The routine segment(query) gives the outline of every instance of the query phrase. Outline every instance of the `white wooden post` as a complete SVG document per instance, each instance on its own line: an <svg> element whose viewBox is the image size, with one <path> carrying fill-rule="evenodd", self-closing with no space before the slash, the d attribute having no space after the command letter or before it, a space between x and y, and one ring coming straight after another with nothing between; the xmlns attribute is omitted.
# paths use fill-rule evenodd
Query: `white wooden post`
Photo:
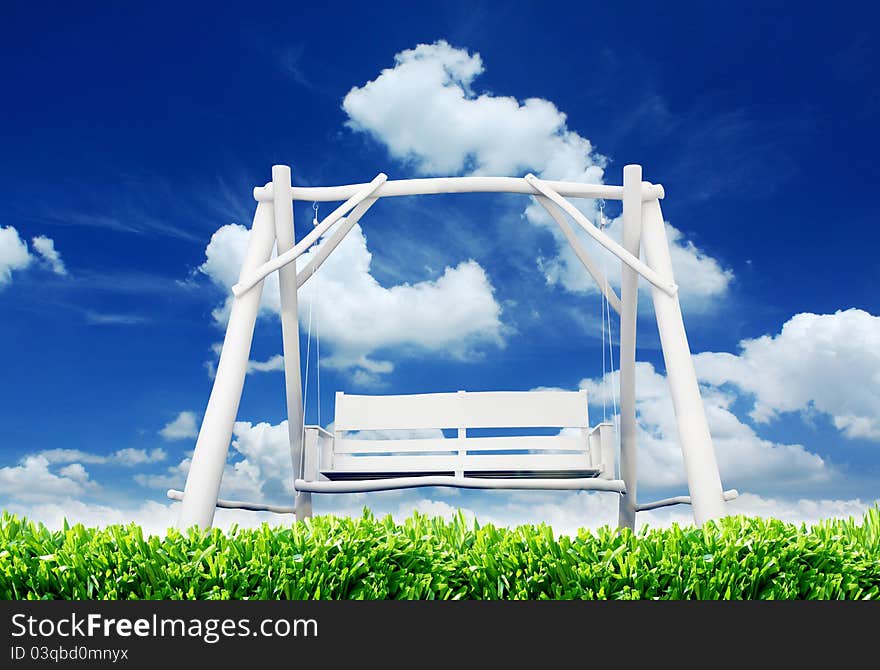
<svg viewBox="0 0 880 670"><path fill-rule="evenodd" d="M709 520L726 516L725 505L719 471L683 322L678 295L672 297L652 286L652 295L671 396L673 403L695 521L700 525ZM656 271L670 280L674 279L669 246L659 200L652 200L642 204L643 220L642 236L647 263Z"/></svg>
<svg viewBox="0 0 880 670"><path fill-rule="evenodd" d="M635 368L638 291L638 273L626 264L622 264L620 325L619 374L620 412L620 476L626 485L626 493L620 497L618 523L619 527L635 528L637 497L637 430L635 400ZM642 225L642 169L640 165L625 165L623 172L623 218L622 247L638 258Z"/></svg>
<svg viewBox="0 0 880 670"><path fill-rule="evenodd" d="M467 437L467 429L466 425L459 425L457 428L457 438L459 447L457 451L457 455L456 466L453 473L457 477L464 477L464 461L467 455L467 449L465 441ZM463 416L466 414L465 405L468 401L465 390L457 390L457 398L459 402L459 416Z"/></svg>
<svg viewBox="0 0 880 670"><path fill-rule="evenodd" d="M319 431L314 428L304 430L303 459L303 466L298 476L309 481L317 481L320 458L318 443L320 438ZM312 494L308 492L296 492L294 511L297 522L312 516L313 511L312 504ZM294 467L299 468L298 464Z"/></svg>
<svg viewBox="0 0 880 670"><path fill-rule="evenodd" d="M279 268L280 302L281 306L282 348L286 389L286 403L289 440L294 479L302 477L303 449L303 424L299 334L297 281L296 263L291 263ZM293 248L295 240L290 167L276 164L272 169L272 174L275 233L278 256ZM309 492L295 495L311 498ZM306 505L304 499L294 505Z"/></svg>
<svg viewBox="0 0 880 670"><path fill-rule="evenodd" d="M204 415L187 478L178 524L179 529L194 526L206 528L212 524L221 481L245 379L253 334L262 292L262 284L247 294L233 300L223 345L212 389ZM260 202L257 207L240 276L247 277L269 259L275 239L275 229L272 203Z"/></svg>

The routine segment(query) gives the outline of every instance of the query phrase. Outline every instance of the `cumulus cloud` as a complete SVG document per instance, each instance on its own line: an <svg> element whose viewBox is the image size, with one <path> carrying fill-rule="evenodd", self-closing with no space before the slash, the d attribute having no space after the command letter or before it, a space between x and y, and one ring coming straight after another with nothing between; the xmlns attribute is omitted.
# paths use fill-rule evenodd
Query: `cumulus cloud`
<svg viewBox="0 0 880 670"><path fill-rule="evenodd" d="M231 494L237 491L253 496L265 496L282 495L289 498L293 493L293 469L291 460L287 420L273 426L267 422L253 423L241 421L234 423L232 449L244 458L233 463L229 488Z"/></svg>
<svg viewBox="0 0 880 670"><path fill-rule="evenodd" d="M689 311L709 309L710 301L726 294L734 278L733 272L723 267L719 261L684 237L683 233L668 222L664 222L670 247L670 254L677 283L680 287L679 298ZM557 284L573 292L599 294L598 286L586 272L569 245L561 237L557 255L548 259L542 258L539 263L548 283L553 285ZM583 236L582 242L592 258L601 259L600 268L613 286L619 289L621 278L621 263L607 256L606 252L590 238ZM622 243L622 216L610 219L605 232L618 243ZM558 232L558 228L543 211L530 211L531 217L548 225L555 236ZM642 280L640 287L643 297L639 299L642 306L650 305L650 285ZM644 262L644 252L641 256Z"/></svg>
<svg viewBox="0 0 880 670"><path fill-rule="evenodd" d="M158 433L166 440L178 440L194 438L198 436L198 428L196 420L196 414L191 411L181 411L176 418L164 426Z"/></svg>
<svg viewBox="0 0 880 670"><path fill-rule="evenodd" d="M274 426L266 422L255 423L240 421L234 423L229 462L225 468L219 497L255 501L291 499L293 492L293 476L287 424L286 420ZM169 488L183 489L191 462L191 458L186 458L159 474L137 474L133 479L142 486L164 492Z"/></svg>
<svg viewBox="0 0 880 670"><path fill-rule="evenodd" d="M351 128L365 133L384 145L392 156L413 166L420 174L474 174L511 175L531 171L544 178L602 184L608 159L595 150L590 140L567 127L566 116L550 101L533 97L520 103L517 98L473 91L473 82L485 70L481 57L440 40L397 53L394 67L383 70L373 81L351 89L342 102ZM691 310L709 307L712 303L705 298L724 295L734 274L682 236L681 231L667 224L674 268L681 283L681 296ZM547 280L573 292L597 292L596 286L570 248L560 230L537 202L530 202L523 215L535 225L546 227L556 241L555 255L539 260ZM606 254L582 231L576 233L595 256ZM596 219L595 202L582 200L575 203L587 216ZM608 258L610 281L619 283L620 263ZM609 232L619 238L619 232L613 224Z"/></svg>
<svg viewBox="0 0 880 670"><path fill-rule="evenodd" d="M59 475L70 479L84 485L88 483L89 475L83 465L79 463L73 463L60 469L59 470Z"/></svg>
<svg viewBox="0 0 880 670"><path fill-rule="evenodd" d="M53 239L44 236L37 236L32 239L32 245L37 252L50 267L55 274L64 275L68 274L66 267L59 253L55 248Z"/></svg>
<svg viewBox="0 0 880 670"><path fill-rule="evenodd" d="M13 271L24 269L32 262L32 257L29 253L26 242L21 239L15 227L9 226L0 228L0 287L11 282Z"/></svg>
<svg viewBox="0 0 880 670"><path fill-rule="evenodd" d="M372 383L393 370L393 362L374 357L381 349L394 348L399 355L412 348L464 358L475 355L481 346L503 346L501 308L494 298L494 289L482 267L472 259L447 268L438 279L384 287L371 275L370 268L372 255L360 226L356 225L315 275L300 291L300 320L305 328L311 310L314 333L320 328L322 343L329 345L330 355L321 361L330 367L355 370L363 383ZM216 284L227 290L237 281L247 244L247 230L239 225L227 225L216 231L206 249L206 260L199 269ZM265 281L261 306L263 313L277 314L281 311L277 272ZM284 369L280 356L250 365L251 371ZM219 324L225 322L231 303L229 299L213 313ZM318 245L297 260L300 270L326 240L326 236Z"/></svg>
<svg viewBox="0 0 880 670"><path fill-rule="evenodd" d="M191 463L191 458L185 458L178 463L168 467L164 473L155 474L139 473L132 476L135 482L148 489L155 489L156 494L163 495L170 488L175 488L182 489Z"/></svg>
<svg viewBox="0 0 880 670"><path fill-rule="evenodd" d="M480 56L440 41L433 44L423 44L396 54L394 68L384 69L377 78L361 87L353 87L343 100L343 108L349 116L348 126L367 133L386 146L393 157L411 162L421 174L462 173L504 175L530 169L540 171L550 178L562 178L597 183L601 180L606 159L595 153L589 140L566 128L566 117L552 102L538 98L530 98L521 103L515 98L473 93L471 83L485 70Z"/></svg>
<svg viewBox="0 0 880 670"><path fill-rule="evenodd" d="M880 499L871 500L853 499L787 499L775 497L768 498L746 493L728 504L728 509L731 514L768 518L773 518L792 523L814 524L827 519L852 517L859 518L869 509L880 504Z"/></svg>
<svg viewBox="0 0 880 670"><path fill-rule="evenodd" d="M0 287L11 282L13 271L25 270L34 260L35 256L31 254L25 241L21 238L17 229L11 225L6 227L0 227ZM37 236L32 239L32 244L37 254L54 273L61 275L67 275L67 270L59 253L55 248L53 239L43 236Z"/></svg>
<svg viewBox="0 0 880 670"><path fill-rule="evenodd" d="M750 416L757 422L767 422L784 412L821 412L830 416L835 426L847 437L880 441L880 318L857 308L828 314L799 313L788 320L778 334L743 340L739 345L740 354L707 352L696 355L694 361L700 378L716 386L730 384L755 398Z"/></svg>
<svg viewBox="0 0 880 670"><path fill-rule="evenodd" d="M731 409L735 396L713 387L703 389L702 395L723 481L727 486L744 489L767 486L806 486L829 481L833 474L830 465L819 456L806 450L802 445L776 443L759 437L752 428L738 419ZM639 482L647 487L664 488L687 485L673 408L665 376L658 374L650 363L638 362L636 368L639 474ZM607 379L586 379L581 382L594 404L604 399L610 404L611 387ZM614 388L619 387L615 372Z"/></svg>
<svg viewBox="0 0 880 670"><path fill-rule="evenodd" d="M30 503L52 500L62 496L79 496L96 487L81 464L74 464L62 469L57 474L49 470L50 461L44 456L35 454L23 458L19 465L0 468L0 499L10 499Z"/></svg>
<svg viewBox="0 0 880 670"><path fill-rule="evenodd" d="M137 505L122 505L110 503L86 502L77 498L63 496L51 501L27 502L20 500L9 501L3 508L16 515L40 522L52 529L61 528L65 519L71 524L80 523L88 527L105 527L109 525L137 523L147 535L164 535L167 530L175 525L179 511L179 503L167 504L154 501L146 501ZM245 526L256 526L265 521L277 524L283 518L269 514L260 514L231 510L218 510L215 520L217 526L228 530L232 525Z"/></svg>

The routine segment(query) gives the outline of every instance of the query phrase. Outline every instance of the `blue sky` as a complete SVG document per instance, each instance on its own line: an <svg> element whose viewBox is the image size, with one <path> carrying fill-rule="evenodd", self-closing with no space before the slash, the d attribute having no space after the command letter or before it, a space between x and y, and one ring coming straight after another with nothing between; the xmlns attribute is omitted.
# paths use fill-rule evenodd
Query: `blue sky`
<svg viewBox="0 0 880 670"><path fill-rule="evenodd" d="M880 317L874 159L878 152L878 57L866 7L851 12L816 4L793 14L784 3L623 8L605 4L451 3L426 6L394 3L294 6L263 13L244 6L158 4L155 8L86 5L73 9L19 2L4 6L0 196L0 506L56 524L63 513L92 523L133 520L158 529L175 519L163 491L182 487L223 331L223 307L253 212L252 187L267 182L273 163L291 164L296 184L323 185L367 181L382 170L392 178L488 173L621 182L622 166L634 161L667 190L664 202L686 322L726 486L745 492L732 510L800 520L857 513L880 497ZM332 420L332 393L587 387L593 418L602 413L600 301L554 231L523 196L438 196L379 202L326 265L305 300L322 322L322 421ZM611 521L616 500L609 495L428 491L319 498L316 510L357 514L364 505L404 516L415 508L441 515L461 506L481 519L509 523L548 520L561 530ZM285 501L289 493L282 374L272 369L249 374L223 491L230 496ZM639 318L640 497L680 493L684 484L650 301L644 293ZM280 352L280 331L268 286L251 359L264 363ZM311 203L296 203L297 238L311 228ZM650 524L690 518L687 509L641 516ZM608 202L606 212L616 220L620 205Z"/></svg>

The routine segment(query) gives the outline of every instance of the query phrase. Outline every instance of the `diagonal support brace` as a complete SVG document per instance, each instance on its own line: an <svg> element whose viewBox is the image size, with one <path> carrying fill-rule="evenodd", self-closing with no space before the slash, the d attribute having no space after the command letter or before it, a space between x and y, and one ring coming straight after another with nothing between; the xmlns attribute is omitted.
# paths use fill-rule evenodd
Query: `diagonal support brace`
<svg viewBox="0 0 880 670"><path fill-rule="evenodd" d="M594 262L577 238L573 229L557 206L545 196L534 196L559 226L573 251L604 294L612 308L619 314L621 310L621 304L620 299L616 294L604 275L597 269Z"/></svg>
<svg viewBox="0 0 880 670"><path fill-rule="evenodd" d="M324 243L316 252L314 256L302 270L297 273L297 289L309 280L362 217L377 200L377 197L369 197L357 205L343 221L339 228Z"/></svg>
<svg viewBox="0 0 880 670"><path fill-rule="evenodd" d="M312 245L344 215L370 196L387 180L387 175L380 173L366 186L338 207L329 215L302 240L292 248L265 263L248 276L232 287L233 294L238 298L246 293L262 281L273 272L294 261Z"/></svg>
<svg viewBox="0 0 880 670"><path fill-rule="evenodd" d="M560 207L590 235L593 239L653 285L671 297L675 296L678 291L678 287L675 283L664 278L611 238L597 228L574 206L545 183L532 174L525 175L525 180L541 194Z"/></svg>

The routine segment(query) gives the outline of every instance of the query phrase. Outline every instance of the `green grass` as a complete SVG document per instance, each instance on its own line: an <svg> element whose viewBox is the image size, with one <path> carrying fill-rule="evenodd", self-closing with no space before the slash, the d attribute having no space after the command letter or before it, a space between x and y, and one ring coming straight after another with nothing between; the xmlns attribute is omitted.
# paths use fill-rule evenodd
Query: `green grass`
<svg viewBox="0 0 880 670"><path fill-rule="evenodd" d="M774 520L734 517L698 528L676 526L633 533L608 528L556 538L549 526L524 526L512 529L472 525L459 518L449 522L417 515L401 524L365 513L360 519L322 517L284 527L182 533L145 537L138 525L90 529L77 524L55 531L5 513L0 520L0 599L303 599L308 598L389 599L880 599L880 510L871 509L863 519L833 520L808 528Z"/></svg>

